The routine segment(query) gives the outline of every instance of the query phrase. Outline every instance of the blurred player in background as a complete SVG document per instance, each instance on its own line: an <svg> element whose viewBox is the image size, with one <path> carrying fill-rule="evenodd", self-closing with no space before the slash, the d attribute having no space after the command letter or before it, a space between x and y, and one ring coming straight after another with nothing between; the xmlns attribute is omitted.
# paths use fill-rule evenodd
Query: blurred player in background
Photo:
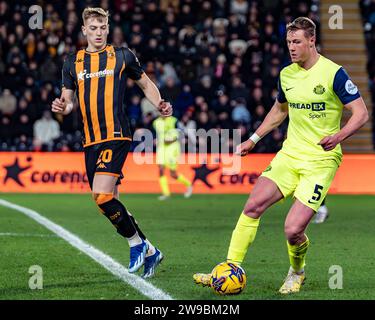
<svg viewBox="0 0 375 320"><path fill-rule="evenodd" d="M318 53L315 44L315 23L308 18L300 17L287 25L287 43L292 63L281 70L279 80L279 93L272 108L262 123L250 139L239 145L236 152L242 156L248 154L259 140L281 124L289 114L288 134L281 149L257 181L233 232L226 261L239 264L243 262L249 247L255 238L261 216L271 205L293 193L295 200L286 218L284 229L286 238L290 264L290 269L279 292L283 294L298 292L305 279L305 258L310 242L304 231L325 197L342 159L341 142L355 133L368 119L368 112L364 102L355 86L344 69ZM340 123L343 106L351 111L352 115L344 127L340 131ZM211 274L194 274L194 279L198 284L209 285Z"/></svg>
<svg viewBox="0 0 375 320"><path fill-rule="evenodd" d="M154 120L153 125L156 132L157 139L156 152L156 161L159 167L159 181L162 192L162 195L157 199L162 200L167 200L170 196L170 192L167 178L164 170L169 169L171 177L187 187L186 191L184 194L185 198L189 198L191 196L193 189L191 182L180 173L177 172L178 161L181 153L181 149L179 137L179 132L176 128L177 119L174 116L166 117L161 116Z"/></svg>
<svg viewBox="0 0 375 320"><path fill-rule="evenodd" d="M108 13L100 8L86 8L82 15L83 21L82 32L87 39L88 47L68 56L64 63L62 74L62 93L60 98L56 98L52 104L52 111L66 115L72 111L74 95L76 90L83 122L85 163L88 179L93 194L93 198L100 210L110 221L114 226L119 234L126 238L130 247L130 255L129 272L133 273L137 271L144 265L143 277L150 277L154 275L155 269L163 258L162 253L147 240L134 218L119 199L118 185L122 176L121 171L131 144L131 134L123 104L125 90L126 76L134 80L143 91L145 95L164 117L172 115L172 106L161 99L159 91L142 69L136 56L127 48L116 47L107 44L107 37L109 33Z"/></svg>
<svg viewBox="0 0 375 320"><path fill-rule="evenodd" d="M326 198L325 198L322 203L312 221L312 222L316 224L320 224L326 221L326 220L329 216L328 208L325 203L326 203Z"/></svg>

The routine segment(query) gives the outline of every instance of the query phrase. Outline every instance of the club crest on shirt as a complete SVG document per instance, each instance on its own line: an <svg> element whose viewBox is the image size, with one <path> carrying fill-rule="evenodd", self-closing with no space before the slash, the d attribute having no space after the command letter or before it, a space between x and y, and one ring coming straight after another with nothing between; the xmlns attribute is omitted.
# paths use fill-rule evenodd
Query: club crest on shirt
<svg viewBox="0 0 375 320"><path fill-rule="evenodd" d="M108 52L108 56L109 58L113 58L115 55L114 51L112 50Z"/></svg>
<svg viewBox="0 0 375 320"><path fill-rule="evenodd" d="M322 95L325 91L325 87L324 89L323 85L320 84L316 86L313 90L314 93L320 95Z"/></svg>

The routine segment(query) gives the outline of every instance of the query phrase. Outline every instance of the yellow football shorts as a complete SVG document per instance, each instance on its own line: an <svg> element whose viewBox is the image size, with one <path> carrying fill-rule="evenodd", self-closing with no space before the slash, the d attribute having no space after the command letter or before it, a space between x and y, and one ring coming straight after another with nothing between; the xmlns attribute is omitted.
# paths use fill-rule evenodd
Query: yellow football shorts
<svg viewBox="0 0 375 320"><path fill-rule="evenodd" d="M338 167L337 162L333 159L329 159L309 161L302 161L289 156L282 152L278 152L270 164L261 175L270 179L277 185L284 197L286 197L292 194L301 202L315 211L317 211L325 197L333 180Z"/></svg>
<svg viewBox="0 0 375 320"><path fill-rule="evenodd" d="M177 168L178 162L180 155L181 152L179 143L175 144L173 144L165 146L158 146L156 152L156 161L158 165L162 165L170 169L171 170L176 170Z"/></svg>

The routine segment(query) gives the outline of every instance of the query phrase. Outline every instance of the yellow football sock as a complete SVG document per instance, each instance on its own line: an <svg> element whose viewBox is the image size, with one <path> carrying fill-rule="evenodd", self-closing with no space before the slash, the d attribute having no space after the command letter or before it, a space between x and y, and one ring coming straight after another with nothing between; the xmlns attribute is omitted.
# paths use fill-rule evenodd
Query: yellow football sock
<svg viewBox="0 0 375 320"><path fill-rule="evenodd" d="M170 192L168 184L167 177L164 175L159 178L159 182L161 187L162 193L163 195L168 196L170 195Z"/></svg>
<svg viewBox="0 0 375 320"><path fill-rule="evenodd" d="M178 181L185 185L186 186L190 186L191 184L191 182L185 177L181 174L179 174L177 180Z"/></svg>
<svg viewBox="0 0 375 320"><path fill-rule="evenodd" d="M232 262L240 264L242 263L249 247L254 240L256 235L257 229L259 225L260 218L255 219L245 215L242 211L241 215L233 232L228 252L227 259L228 262Z"/></svg>
<svg viewBox="0 0 375 320"><path fill-rule="evenodd" d="M292 267L295 272L299 272L302 271L305 265L305 259L308 247L310 243L306 235L306 240L302 243L300 244L292 245L287 241L288 252L290 263Z"/></svg>

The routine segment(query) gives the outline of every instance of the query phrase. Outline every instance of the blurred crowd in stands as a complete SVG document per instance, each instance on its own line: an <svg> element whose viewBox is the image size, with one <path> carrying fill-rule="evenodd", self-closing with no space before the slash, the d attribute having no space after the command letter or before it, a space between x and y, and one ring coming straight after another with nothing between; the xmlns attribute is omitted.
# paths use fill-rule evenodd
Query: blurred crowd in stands
<svg viewBox="0 0 375 320"><path fill-rule="evenodd" d="M361 0L360 5L363 21L365 38L368 51L368 63L367 67L369 75L369 85L372 97L373 106L375 106L375 0ZM373 111L373 143L375 147L375 114Z"/></svg>
<svg viewBox="0 0 375 320"><path fill-rule="evenodd" d="M61 94L61 70L66 54L85 47L85 40L81 32L81 13L86 6L99 6L110 11L110 31L109 42L116 46L127 46L136 53L145 71L160 89L163 98L171 102L174 107L174 116L178 118L178 127L189 140L188 129L240 129L243 140L254 132L270 109L277 94L278 72L289 60L285 39L285 25L298 16L308 16L317 24L319 44L319 31L318 0L303 1L283 0L170 0L148 1L129 0L75 1L33 1L0 1L0 150L19 151L41 150L46 151L81 151L81 123L77 102L73 113L65 117L53 114L49 111L52 100ZM125 105L133 131L141 128L152 129L152 122L157 115L154 109L144 97L141 90L129 79L127 83ZM257 144L256 152L275 152L279 150L285 135L286 123ZM29 29L29 7L35 3L43 7L43 29ZM374 1L363 1L364 15L373 30L366 33L368 40L374 42L374 32L375 18Z"/></svg>

